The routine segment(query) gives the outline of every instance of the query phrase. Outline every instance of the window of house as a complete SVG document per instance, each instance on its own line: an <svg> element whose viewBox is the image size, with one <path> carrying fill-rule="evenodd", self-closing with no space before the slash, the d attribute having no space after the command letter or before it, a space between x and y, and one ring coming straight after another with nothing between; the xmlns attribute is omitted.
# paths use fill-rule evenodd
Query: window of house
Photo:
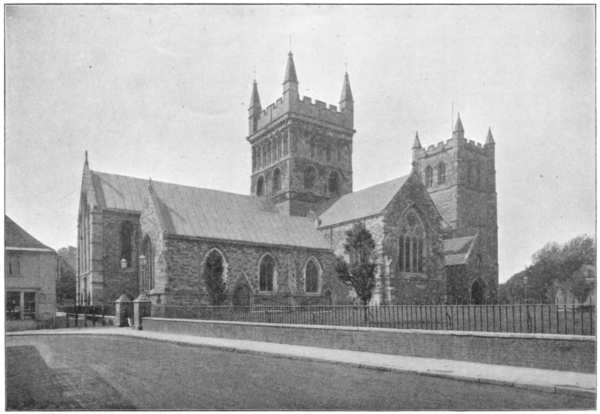
<svg viewBox="0 0 600 414"><path fill-rule="evenodd" d="M320 268L314 259L310 259L307 263L305 270L305 291L308 293L319 293L320 277Z"/></svg>
<svg viewBox="0 0 600 414"><path fill-rule="evenodd" d="M36 313L36 296L35 292L24 292L24 311L23 315L24 319L35 319Z"/></svg>
<svg viewBox="0 0 600 414"><path fill-rule="evenodd" d="M275 169L273 175L273 183L272 185L273 189L273 193L275 193L281 190L281 173L279 169Z"/></svg>
<svg viewBox="0 0 600 414"><path fill-rule="evenodd" d="M8 291L6 295L5 314L6 320L20 320L20 292Z"/></svg>
<svg viewBox="0 0 600 414"><path fill-rule="evenodd" d="M403 217L399 239L398 266L400 272L410 272L419 273L423 271L424 243L425 234L423 225L416 212L411 210Z"/></svg>
<svg viewBox="0 0 600 414"><path fill-rule="evenodd" d="M328 189L330 194L337 194L339 190L339 175L334 171L330 173L328 181Z"/></svg>
<svg viewBox="0 0 600 414"><path fill-rule="evenodd" d="M427 166L425 170L425 183L426 187L431 187L433 183L433 170L431 166Z"/></svg>
<svg viewBox="0 0 600 414"><path fill-rule="evenodd" d="M314 187L316 176L316 171L314 167L310 166L305 168L304 175L304 188L306 189L310 189Z"/></svg>
<svg viewBox="0 0 600 414"><path fill-rule="evenodd" d="M438 184L442 184L445 182L446 178L446 168L444 163L442 162L440 162L438 166L438 171L437 169L438 175L437 180Z"/></svg>
<svg viewBox="0 0 600 414"><path fill-rule="evenodd" d="M9 253L6 258L6 267L7 267L6 271L8 275L8 276L13 277L19 276L21 275L20 266L20 259L18 255Z"/></svg>
<svg viewBox="0 0 600 414"><path fill-rule="evenodd" d="M264 179L262 176L258 178L256 188L256 192L257 196L263 196L264 194Z"/></svg>
<svg viewBox="0 0 600 414"><path fill-rule="evenodd" d="M275 263L273 258L269 255L265 255L262 259L260 263L259 270L259 287L260 291L265 292L273 292L274 279Z"/></svg>
<svg viewBox="0 0 600 414"><path fill-rule="evenodd" d="M126 221L121 224L121 260L125 260L124 264L127 269L132 266L133 239L133 227L131 222Z"/></svg>

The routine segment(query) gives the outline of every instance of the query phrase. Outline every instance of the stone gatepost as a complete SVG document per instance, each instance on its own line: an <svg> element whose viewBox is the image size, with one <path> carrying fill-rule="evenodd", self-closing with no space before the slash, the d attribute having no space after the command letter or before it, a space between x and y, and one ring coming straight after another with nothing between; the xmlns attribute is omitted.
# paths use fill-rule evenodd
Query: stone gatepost
<svg viewBox="0 0 600 414"><path fill-rule="evenodd" d="M149 317L151 314L151 308L152 302L145 293L141 293L133 302L133 317L134 321L133 325L134 329L143 330L142 321L143 317Z"/></svg>
<svg viewBox="0 0 600 414"><path fill-rule="evenodd" d="M119 327L128 326L128 317L133 316L130 314L131 310L131 300L126 294L122 294L115 302L115 326Z"/></svg>

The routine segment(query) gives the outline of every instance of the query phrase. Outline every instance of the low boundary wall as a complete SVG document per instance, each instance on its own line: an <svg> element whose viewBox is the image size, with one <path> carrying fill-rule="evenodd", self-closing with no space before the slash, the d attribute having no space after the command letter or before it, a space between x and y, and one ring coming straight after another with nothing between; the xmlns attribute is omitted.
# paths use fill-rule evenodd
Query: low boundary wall
<svg viewBox="0 0 600 414"><path fill-rule="evenodd" d="M409 330L377 328L279 324L160 318L143 318L143 329L153 331L211 337L272 342L289 344L410 356L468 361L473 362L592 373L596 373L596 337L567 335L477 332Z"/></svg>

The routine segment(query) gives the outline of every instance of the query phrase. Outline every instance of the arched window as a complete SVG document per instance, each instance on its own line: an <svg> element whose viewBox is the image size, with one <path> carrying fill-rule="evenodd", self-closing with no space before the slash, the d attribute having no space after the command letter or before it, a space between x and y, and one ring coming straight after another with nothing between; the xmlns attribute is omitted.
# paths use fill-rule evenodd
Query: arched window
<svg viewBox="0 0 600 414"><path fill-rule="evenodd" d="M426 187L431 187L433 184L433 170L431 166L427 166L425 170L425 183Z"/></svg>
<svg viewBox="0 0 600 414"><path fill-rule="evenodd" d="M224 262L223 257L219 251L213 248L207 256L205 260L204 269L203 273L207 291L211 305L220 305L226 300L226 286L223 275L224 273Z"/></svg>
<svg viewBox="0 0 600 414"><path fill-rule="evenodd" d="M310 157L313 158L315 157L315 153L316 149L315 139L313 138L311 138L310 143Z"/></svg>
<svg viewBox="0 0 600 414"><path fill-rule="evenodd" d="M132 266L133 237L133 227L130 221L124 221L121 226L121 255L120 259L125 268L128 268Z"/></svg>
<svg viewBox="0 0 600 414"><path fill-rule="evenodd" d="M256 195L259 196L263 196L264 194L264 179L262 176L258 178L256 186Z"/></svg>
<svg viewBox="0 0 600 414"><path fill-rule="evenodd" d="M400 272L408 272L419 273L423 271L424 244L425 234L423 224L415 211L409 210L405 215L401 223L399 241L398 268Z"/></svg>
<svg viewBox="0 0 600 414"><path fill-rule="evenodd" d="M271 292L273 291L275 271L275 262L273 258L269 255L265 255L262 259L260 263L259 270L259 290L263 292Z"/></svg>
<svg viewBox="0 0 600 414"><path fill-rule="evenodd" d="M320 276L321 272L320 267L316 260L311 258L307 263L305 269L305 291L308 293L318 293L320 289Z"/></svg>
<svg viewBox="0 0 600 414"><path fill-rule="evenodd" d="M140 262L144 265L140 266L141 276L140 280L141 284L141 291L151 291L154 287L154 252L151 240L148 235L144 239L142 246L142 251L143 257L140 258Z"/></svg>
<svg viewBox="0 0 600 414"><path fill-rule="evenodd" d="M327 145L325 149L326 155L326 161L331 161L331 149L329 145Z"/></svg>
<svg viewBox="0 0 600 414"><path fill-rule="evenodd" d="M261 168L264 168L267 164L267 150L266 145L262 145L262 153L261 164Z"/></svg>
<svg viewBox="0 0 600 414"><path fill-rule="evenodd" d="M480 279L476 279L471 286L471 304L477 304L475 305L483 304L484 302L484 287L483 283Z"/></svg>
<svg viewBox="0 0 600 414"><path fill-rule="evenodd" d="M311 166L307 166L304 172L304 187L305 189L309 189L313 188L317 174L315 168Z"/></svg>
<svg viewBox="0 0 600 414"><path fill-rule="evenodd" d="M279 169L278 168L274 170L273 177L272 189L272 193L275 193L281 190L281 173Z"/></svg>
<svg viewBox="0 0 600 414"><path fill-rule="evenodd" d="M271 142L269 141L267 141L266 146L266 165L270 165L272 161L271 154Z"/></svg>
<svg viewBox="0 0 600 414"><path fill-rule="evenodd" d="M330 173L328 181L328 189L330 194L337 194L339 190L339 176L337 172L334 171Z"/></svg>
<svg viewBox="0 0 600 414"><path fill-rule="evenodd" d="M437 172L437 182L438 184L442 184L445 182L446 178L446 168L444 163L442 162L441 161L438 165Z"/></svg>

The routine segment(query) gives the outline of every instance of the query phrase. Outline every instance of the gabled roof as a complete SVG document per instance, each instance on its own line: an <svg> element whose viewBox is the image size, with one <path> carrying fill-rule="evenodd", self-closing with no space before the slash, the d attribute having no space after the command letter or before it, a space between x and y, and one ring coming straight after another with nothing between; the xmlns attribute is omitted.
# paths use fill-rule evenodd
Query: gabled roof
<svg viewBox="0 0 600 414"><path fill-rule="evenodd" d="M337 201L319 217L321 227L329 226L345 222L381 214L383 211L406 182L410 175L406 175L395 179L344 195Z"/></svg>
<svg viewBox="0 0 600 414"><path fill-rule="evenodd" d="M263 198L156 181L152 180L153 200L157 206L164 229L169 234L174 235L253 243L323 249L329 249L329 244L316 228L313 220L302 217L290 217L277 213L273 206ZM106 208L135 211L143 210L146 198L150 196L149 189L149 180L92 171L94 187L102 206Z"/></svg>
<svg viewBox="0 0 600 414"><path fill-rule="evenodd" d="M443 248L446 266L459 265L465 264L469 257L473 243L477 236L473 235L474 236L467 236L443 240Z"/></svg>
<svg viewBox="0 0 600 414"><path fill-rule="evenodd" d="M6 215L5 216L5 250L42 251L53 252L54 250L43 244L27 232Z"/></svg>

